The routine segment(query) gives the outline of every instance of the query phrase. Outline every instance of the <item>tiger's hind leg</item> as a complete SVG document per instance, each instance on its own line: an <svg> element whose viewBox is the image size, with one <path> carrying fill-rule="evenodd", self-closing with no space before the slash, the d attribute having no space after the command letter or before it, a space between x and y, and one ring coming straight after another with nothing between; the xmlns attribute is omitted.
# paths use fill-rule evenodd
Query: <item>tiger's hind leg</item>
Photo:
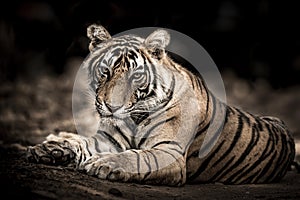
<svg viewBox="0 0 300 200"><path fill-rule="evenodd" d="M58 136L50 134L43 143L28 147L27 152L27 157L29 162L40 163L49 165L53 165L76 166L76 158L80 152L78 151L80 145L80 141L82 141L82 137L76 134L64 132L60 132Z"/></svg>

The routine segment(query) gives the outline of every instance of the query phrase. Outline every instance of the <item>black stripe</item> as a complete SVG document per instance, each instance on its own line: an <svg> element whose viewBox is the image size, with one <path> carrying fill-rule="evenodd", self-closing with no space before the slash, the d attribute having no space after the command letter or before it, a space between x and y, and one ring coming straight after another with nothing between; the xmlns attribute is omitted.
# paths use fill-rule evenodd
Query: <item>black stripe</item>
<svg viewBox="0 0 300 200"><path fill-rule="evenodd" d="M248 126L251 126L250 119L245 113L245 112L238 109L235 110L237 110L239 115L243 118L246 123L247 121Z"/></svg>
<svg viewBox="0 0 300 200"><path fill-rule="evenodd" d="M156 172L159 168L159 166L157 158L155 154L150 151L146 151L153 156L156 166Z"/></svg>
<svg viewBox="0 0 300 200"><path fill-rule="evenodd" d="M153 148L161 144L169 144L177 146L181 149L183 148L181 146L178 142L174 141L162 141L158 143L151 147L152 148Z"/></svg>
<svg viewBox="0 0 300 200"><path fill-rule="evenodd" d="M98 62L102 59L104 54L100 54L102 55L93 56L95 57L91 58L88 64L89 75L94 75L95 69L96 69L100 66L98 66Z"/></svg>
<svg viewBox="0 0 300 200"><path fill-rule="evenodd" d="M192 90L196 90L194 89L197 88L198 85L197 80L195 81L195 79L192 79L195 77L191 74L188 74L189 77L191 81L192 86ZM196 85L195 87L195 82L196 84ZM200 88L199 87L199 89L200 89ZM200 90L200 92L201 92L201 91Z"/></svg>
<svg viewBox="0 0 300 200"><path fill-rule="evenodd" d="M113 67L113 68L119 66L120 65L123 58L123 56L119 56L118 54L119 58L114 62Z"/></svg>
<svg viewBox="0 0 300 200"><path fill-rule="evenodd" d="M135 153L137 157L137 173L139 177L140 175L140 165L141 165L140 161L140 157L139 153L133 150L130 151L134 153Z"/></svg>
<svg viewBox="0 0 300 200"><path fill-rule="evenodd" d="M94 137L96 136L92 136L92 137L94 141L95 150L99 153L101 153L101 150L99 148L99 143L97 139L97 138Z"/></svg>
<svg viewBox="0 0 300 200"><path fill-rule="evenodd" d="M137 63L136 60L138 57L138 56L135 50L130 50L127 54L128 58L133 61L135 62L135 66L137 67Z"/></svg>
<svg viewBox="0 0 300 200"><path fill-rule="evenodd" d="M265 127L267 128L268 133L272 133L271 127L270 127L269 123L265 123ZM273 136L272 137L274 140L273 135L273 134L269 134Z"/></svg>
<svg viewBox="0 0 300 200"><path fill-rule="evenodd" d="M166 144L173 145L177 146L180 150L177 149L173 148L172 149L169 145L168 148L168 149L173 150L182 155L183 155L183 152L181 151L179 151L183 149L182 148L180 144L178 142L174 141L163 141L159 142L153 146L152 145L151 149L156 147L162 144Z"/></svg>
<svg viewBox="0 0 300 200"><path fill-rule="evenodd" d="M104 56L98 55L100 56L96 56L90 59L89 63L87 64L88 66L88 74L89 78L91 81L90 85L93 89L93 91L96 91L96 89L95 85L98 85L98 81L99 77L98 78L96 74L95 74L98 69L99 71L98 61Z"/></svg>
<svg viewBox="0 0 300 200"><path fill-rule="evenodd" d="M259 119L258 121L258 125L259 131L263 131L263 128L262 123Z"/></svg>
<svg viewBox="0 0 300 200"><path fill-rule="evenodd" d="M273 124L272 127L272 132L274 133L275 139L275 144L278 144L279 140L279 136L278 135L280 131L275 127L277 126Z"/></svg>
<svg viewBox="0 0 300 200"><path fill-rule="evenodd" d="M162 144L170 144L172 142L170 141L162 141L160 142L159 142L152 146L151 148L153 148Z"/></svg>
<svg viewBox="0 0 300 200"><path fill-rule="evenodd" d="M89 156L92 156L92 153L90 151L88 142L84 139L85 145L85 147L89 154Z"/></svg>
<svg viewBox="0 0 300 200"><path fill-rule="evenodd" d="M98 134L102 135L103 136L111 142L115 147L119 148L119 150L122 149L121 144L114 138L109 134L103 131L98 130L97 133Z"/></svg>
<svg viewBox="0 0 300 200"><path fill-rule="evenodd" d="M80 155L79 160L77 164L80 165L82 162L83 161L87 160L86 159L85 154L83 153L81 145L78 145L79 151L80 151Z"/></svg>
<svg viewBox="0 0 300 200"><path fill-rule="evenodd" d="M196 172L191 176L190 175L190 180L192 180L196 178L206 169L207 169L207 167L210 162L220 150L223 145L225 141L223 140L213 152L211 152L210 156L207 157L204 161L198 168Z"/></svg>
<svg viewBox="0 0 300 200"><path fill-rule="evenodd" d="M148 130L140 141L137 146L138 149L140 149L140 148L145 142L148 138L150 134L151 134L154 129L163 124L173 120L177 117L174 116L172 117L171 117L165 120L163 120L159 122L152 127L150 128L152 129Z"/></svg>
<svg viewBox="0 0 300 200"><path fill-rule="evenodd" d="M129 65L130 69L132 69L138 66L136 60L135 58L134 60L134 56L130 55L129 52L128 52L125 57L125 60L129 60L127 61L131 64ZM130 63L134 62L133 63L133 64Z"/></svg>
<svg viewBox="0 0 300 200"><path fill-rule="evenodd" d="M146 66L150 74L151 72L154 77L157 73L156 74L156 69L152 62L151 61L144 53L143 51L139 50L139 53L142 57L144 61L144 66ZM153 80L152 86L153 84L153 90L155 91L157 88L157 80L155 77ZM148 93L154 92L152 91L148 91ZM148 94L148 97L152 95ZM149 64L147 62L148 60ZM150 64L150 68L149 66Z"/></svg>
<svg viewBox="0 0 300 200"><path fill-rule="evenodd" d="M147 137L143 137L140 141L138 145L138 147L139 149L141 145L145 143L145 142L148 138Z"/></svg>
<svg viewBox="0 0 300 200"><path fill-rule="evenodd" d="M226 111L224 123L225 125L227 123L229 118L230 118L230 114L232 113L233 114L234 113L231 107L230 106L226 106Z"/></svg>
<svg viewBox="0 0 300 200"><path fill-rule="evenodd" d="M198 85L201 93L203 92L203 88L206 88L206 86L204 82L203 83L203 78L200 76L199 78L197 75L196 80ZM207 91L206 92L207 94Z"/></svg>
<svg viewBox="0 0 300 200"><path fill-rule="evenodd" d="M124 137L123 138L127 143L130 147L130 148L134 148L131 146L130 140L129 140L127 136L126 138L126 136L122 130L121 130L119 126L115 126L116 130L120 135L120 136Z"/></svg>
<svg viewBox="0 0 300 200"><path fill-rule="evenodd" d="M131 138L131 148L135 149L139 149L137 147L136 141L134 136L132 137Z"/></svg>
<svg viewBox="0 0 300 200"><path fill-rule="evenodd" d="M262 127L261 123L260 125L255 121L254 123L253 121L252 128L256 130L257 133L260 133L262 130L261 131Z"/></svg>
<svg viewBox="0 0 300 200"><path fill-rule="evenodd" d="M198 131L194 138L196 139L198 136L202 135L203 132L204 134L205 130L206 132L209 126L210 126L210 122L206 124L205 127Z"/></svg>
<svg viewBox="0 0 300 200"><path fill-rule="evenodd" d="M144 154L144 156L143 156L145 164L148 166L148 172L146 172L142 180L143 181L145 181L151 173L152 172L152 168L151 167L149 155L148 156L147 152L143 152ZM146 159L147 156L147 161Z"/></svg>
<svg viewBox="0 0 300 200"><path fill-rule="evenodd" d="M170 110L176 106L176 104L172 104L174 105L169 105L164 111L166 112Z"/></svg>
<svg viewBox="0 0 300 200"><path fill-rule="evenodd" d="M130 61L129 63L128 59L124 59L124 63L127 69L131 68L130 67Z"/></svg>

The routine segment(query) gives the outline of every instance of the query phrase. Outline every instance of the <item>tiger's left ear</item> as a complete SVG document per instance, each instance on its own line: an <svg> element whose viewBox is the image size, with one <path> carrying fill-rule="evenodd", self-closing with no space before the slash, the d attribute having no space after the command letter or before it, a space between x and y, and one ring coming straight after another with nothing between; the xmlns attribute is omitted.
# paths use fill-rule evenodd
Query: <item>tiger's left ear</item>
<svg viewBox="0 0 300 200"><path fill-rule="evenodd" d="M158 29L152 33L145 39L144 44L145 46L148 50L154 57L158 59L162 58L165 52L165 47L169 44L170 40L170 36L168 32L164 30L160 29Z"/></svg>
<svg viewBox="0 0 300 200"><path fill-rule="evenodd" d="M98 45L102 42L111 38L111 35L109 33L103 26L95 24L91 24L93 25L88 26L87 31L87 35L91 41L90 40L89 49L91 51Z"/></svg>

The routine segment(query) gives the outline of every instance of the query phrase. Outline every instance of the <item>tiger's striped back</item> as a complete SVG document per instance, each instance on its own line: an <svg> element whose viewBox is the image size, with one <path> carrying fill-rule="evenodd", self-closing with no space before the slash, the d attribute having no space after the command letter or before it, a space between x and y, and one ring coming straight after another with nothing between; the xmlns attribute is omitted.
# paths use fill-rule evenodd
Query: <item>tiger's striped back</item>
<svg viewBox="0 0 300 200"><path fill-rule="evenodd" d="M295 156L295 148L294 141L288 129L282 120L274 117L258 116L246 112L234 107L224 105L216 100L214 100L216 106L224 106L226 110L226 116L223 128L219 140L211 151L206 157L199 159L199 145L201 146L204 137L201 133L192 144L187 155L187 176L189 181L210 182L219 182L229 184L264 183L279 181L285 175ZM199 131L205 133L205 128Z"/></svg>

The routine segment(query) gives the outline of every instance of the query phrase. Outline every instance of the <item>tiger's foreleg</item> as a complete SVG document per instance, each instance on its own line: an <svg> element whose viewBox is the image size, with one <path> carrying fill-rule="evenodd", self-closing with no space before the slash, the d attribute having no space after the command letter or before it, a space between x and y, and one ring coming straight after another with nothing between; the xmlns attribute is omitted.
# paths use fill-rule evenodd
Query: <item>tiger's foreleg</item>
<svg viewBox="0 0 300 200"><path fill-rule="evenodd" d="M160 184L176 186L183 185L186 180L186 174L185 161L184 157L173 150L169 149L160 149L140 150L132 149L119 153L102 153L94 155L84 163L84 168L88 174L96 176L102 179L107 179L112 181L135 182L149 184Z"/></svg>

